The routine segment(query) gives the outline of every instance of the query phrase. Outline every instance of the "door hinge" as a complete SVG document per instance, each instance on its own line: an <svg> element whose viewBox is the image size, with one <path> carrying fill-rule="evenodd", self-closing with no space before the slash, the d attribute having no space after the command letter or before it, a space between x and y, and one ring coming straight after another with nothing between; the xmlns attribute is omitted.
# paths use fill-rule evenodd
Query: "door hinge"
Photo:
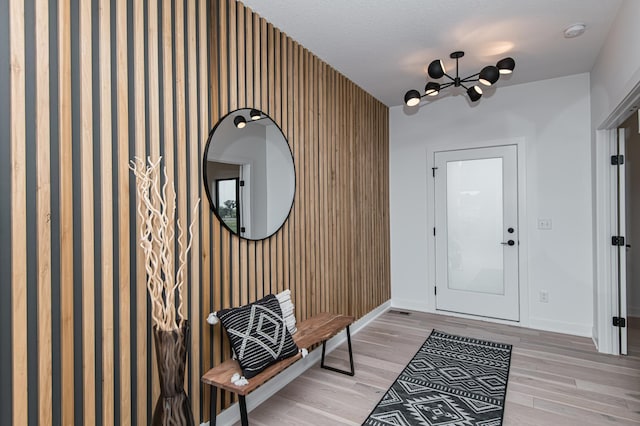
<svg viewBox="0 0 640 426"><path fill-rule="evenodd" d="M611 156L611 165L617 166L619 165L623 165L624 163L624 155L615 155Z"/></svg>
<svg viewBox="0 0 640 426"><path fill-rule="evenodd" d="M434 226L433 230L433 234L435 237L436 233L436 229Z"/></svg>
<svg viewBox="0 0 640 426"><path fill-rule="evenodd" d="M245 227L241 227L240 230L241 233L245 233L246 232L246 228Z"/></svg>
<svg viewBox="0 0 640 426"><path fill-rule="evenodd" d="M434 295L437 295L437 287L434 286Z"/></svg>
<svg viewBox="0 0 640 426"><path fill-rule="evenodd" d="M241 187L245 186L245 182L244 180L240 180L239 182L239 186Z"/></svg>
<svg viewBox="0 0 640 426"><path fill-rule="evenodd" d="M438 170L438 167L432 167L432 176L435 177L435 172L437 168Z"/></svg>
<svg viewBox="0 0 640 426"><path fill-rule="evenodd" d="M624 236L612 236L612 245L615 246L624 246L625 244L625 240Z"/></svg>
<svg viewBox="0 0 640 426"><path fill-rule="evenodd" d="M619 317L613 317L613 326L616 327L625 328L626 326L626 322L625 318Z"/></svg>

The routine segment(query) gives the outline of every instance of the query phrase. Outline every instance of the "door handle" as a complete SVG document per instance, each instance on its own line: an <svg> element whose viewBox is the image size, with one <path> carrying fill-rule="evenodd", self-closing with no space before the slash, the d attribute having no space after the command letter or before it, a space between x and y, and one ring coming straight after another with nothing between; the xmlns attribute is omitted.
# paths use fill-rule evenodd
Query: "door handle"
<svg viewBox="0 0 640 426"><path fill-rule="evenodd" d="M514 240L509 240L506 242L501 242L500 244L504 245L508 245L511 246L515 245L515 244Z"/></svg>

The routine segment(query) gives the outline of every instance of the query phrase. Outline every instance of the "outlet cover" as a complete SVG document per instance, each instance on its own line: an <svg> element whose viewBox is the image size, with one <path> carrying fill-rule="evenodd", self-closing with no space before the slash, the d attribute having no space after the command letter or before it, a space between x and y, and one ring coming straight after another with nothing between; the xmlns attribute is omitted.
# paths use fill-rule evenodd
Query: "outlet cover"
<svg viewBox="0 0 640 426"><path fill-rule="evenodd" d="M541 290L539 296L540 302L543 303L548 303L549 300L549 296L548 291L544 290Z"/></svg>

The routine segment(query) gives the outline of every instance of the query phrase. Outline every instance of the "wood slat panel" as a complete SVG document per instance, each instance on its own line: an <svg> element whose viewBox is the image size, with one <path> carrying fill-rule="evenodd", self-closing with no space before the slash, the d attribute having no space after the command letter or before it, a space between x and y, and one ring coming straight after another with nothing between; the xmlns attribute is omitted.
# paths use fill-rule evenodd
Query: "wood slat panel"
<svg viewBox="0 0 640 426"><path fill-rule="evenodd" d="M251 106L255 105L253 100L254 96L254 64L253 60L254 40L253 22L254 14L248 7L245 11L245 20L244 25L245 35L244 39L245 57L245 75L246 95L245 93L246 101L245 106Z"/></svg>
<svg viewBox="0 0 640 426"><path fill-rule="evenodd" d="M118 202L118 217L119 281L118 285L119 291L119 340L120 354L119 359L120 401L113 401L120 406L120 424L124 426L132 425L131 372L132 357L136 358L135 351L131 350L131 303L130 290L131 286L130 243L131 235L137 235L135 231L131 234L130 217L129 186L129 171L128 167L129 155L129 112L128 85L129 81L128 72L128 59L129 49L127 37L127 31L116 31L116 41L117 55L116 59L117 105L118 186L117 190ZM116 29L127 28L127 0L117 0L116 9Z"/></svg>
<svg viewBox="0 0 640 426"><path fill-rule="evenodd" d="M227 0L228 26L228 41L229 49L228 53L229 67L229 112L238 109L238 73L237 36L237 2L234 0Z"/></svg>
<svg viewBox="0 0 640 426"><path fill-rule="evenodd" d="M294 150L294 119L293 110L295 89L293 85L293 69L294 47L293 40L285 36L287 47L286 67L282 67L287 76L287 107L284 108L287 113L287 122L285 134L289 143L289 147L291 154L295 159ZM285 265L288 281L285 287L294 292L296 286L294 264L295 254L295 198L289 214L289 218L286 223L287 227L286 234L288 239L287 244L288 254ZM294 296L291 301L295 301Z"/></svg>
<svg viewBox="0 0 640 426"><path fill-rule="evenodd" d="M95 370L95 310L94 225L94 197L93 184L94 180L93 161L93 98L92 45L92 11L90 2L80 2L79 8L80 46L80 85L82 89L80 95L80 125L81 189L81 216L82 276L82 325L83 333L82 337L83 355L83 404L84 424L92 424L95 420L96 413L95 388L96 383Z"/></svg>
<svg viewBox="0 0 640 426"><path fill-rule="evenodd" d="M238 95L238 100L237 109L244 108L247 106L246 93L245 50L245 33L248 36L245 26L245 6L239 2L236 5L236 23L237 55L237 79L238 87L237 91Z"/></svg>
<svg viewBox="0 0 640 426"><path fill-rule="evenodd" d="M217 119L225 116L229 111L228 98L230 89L230 85L226 84L219 84L220 81L229 81L229 50L221 47L227 45L229 41L229 32L227 14L227 7L229 2L225 0L221 0L217 2L218 8L218 25L214 26L218 31L217 45L213 47L215 53L219 58L219 73L217 86L219 91L214 91L212 95L218 94L219 115L213 118ZM217 100L214 96L214 102Z"/></svg>
<svg viewBox="0 0 640 426"><path fill-rule="evenodd" d="M170 1L162 1L162 47L163 82L162 95L163 99L161 104L164 138L164 154L163 156L168 182L175 182L175 168L174 151L175 147L174 128L174 110L173 87L175 83L173 75L173 59L175 55L172 46L173 39L172 26L173 17L172 14L172 5ZM175 207L175 202L170 196L167 202L167 210L172 212Z"/></svg>
<svg viewBox="0 0 640 426"><path fill-rule="evenodd" d="M296 306L296 316L298 320L303 320L307 318L306 313L306 294L305 290L308 280L305 274L305 267L306 263L305 254L305 244L306 240L305 233L305 197L306 193L304 175L305 168L304 157L306 123L305 110L306 112L305 95L306 91L304 83L304 51L302 47L298 45L297 50L298 66L297 70L298 74L297 81L298 81L297 94L299 106L297 110L298 119L297 123L296 146L297 147L295 161L297 174L296 181L297 185L296 194L298 208L296 216L296 236L298 243L296 248L297 258L296 262L297 280L299 284L296 294L297 301Z"/></svg>
<svg viewBox="0 0 640 426"><path fill-rule="evenodd" d="M147 132L148 136L149 156L152 161L157 161L161 155L160 122L160 99L159 42L160 36L159 31L160 27L158 10L159 2L149 1L147 5L147 60L148 100L147 104L148 124ZM151 359L151 393L150 397L152 410L160 394L160 389L156 357L155 340L152 334L150 351ZM178 6L175 13L179 13L180 9ZM153 207L159 208L159 204ZM184 191L178 193L184 193Z"/></svg>
<svg viewBox="0 0 640 426"><path fill-rule="evenodd" d="M238 108L245 108L248 104L246 94L247 79L246 76L245 37L246 31L245 8L242 3L237 3L237 16L236 30L237 38L237 77ZM239 298L240 304L245 304L249 302L248 297L248 289L249 285L248 276L248 255L249 245L254 245L253 241L250 243L244 239L239 240L239 249L238 253L239 259Z"/></svg>
<svg viewBox="0 0 640 426"><path fill-rule="evenodd" d="M149 408L155 404L159 391L155 351L147 343L151 330L143 253L138 243L140 226L136 196L128 167L130 157L164 157L168 178L176 187L176 218L186 225L189 218L196 218L193 246L186 273L188 277L185 305L192 332L185 384L197 423L209 420L208 391L200 386L200 372L229 358L230 346L220 327L212 329L203 321L209 311L251 302L269 293L291 289L299 320L324 310L360 316L389 299L388 152L388 109L275 27L236 0L139 2L112 0L81 2L34 0L34 17L25 16L24 2L9 0L11 111L11 186L12 398L13 424L95 424L125 424L148 424ZM220 117L239 107L256 107L268 113L285 133L295 162L296 194L289 218L279 231L265 241L246 241L228 233L204 203L193 213L190 206L203 194L200 167L208 132ZM27 180L36 187L35 240L27 241L26 222ZM53 290L60 288L60 325L51 326ZM27 306L38 306L36 334L27 335ZM59 397L61 407L53 407L54 383L77 398ZM26 93L34 93L35 117L26 117ZM234 401L232 394L220 392L218 408L224 408ZM27 363L29 350L37 348L36 364ZM27 140L26 126L34 125L35 141ZM59 250L60 265L51 265L53 250ZM28 158L26 147L35 146L35 158ZM27 276L31 277L36 289L27 289ZM24 71L29 57L36 69ZM51 39L49 24L53 22L56 40ZM34 52L24 36L33 36ZM55 149L49 132L57 131ZM29 253L36 253L34 262L26 262ZM51 241L54 230L59 232L59 241ZM77 72L78 82L72 86L72 73ZM60 354L50 354L59 343ZM51 365L58 356L61 365Z"/></svg>
<svg viewBox="0 0 640 426"><path fill-rule="evenodd" d="M317 307L319 299L318 277L319 269L317 264L318 256L316 256L317 242L317 209L320 207L317 201L317 183L318 179L316 155L318 147L317 123L317 75L316 73L318 61L308 50L307 52L309 67L309 76L307 89L310 96L309 116L310 134L308 164L309 216L310 223L308 245L309 255L308 255L311 272L310 276L311 288L311 296L308 300L309 310L308 317L314 316L318 311Z"/></svg>
<svg viewBox="0 0 640 426"><path fill-rule="evenodd" d="M199 49L198 53L199 67L199 81L198 85L199 95L199 130L198 137L199 147L197 157L198 165L205 152L206 138L210 129L211 125L208 96L210 89L208 81L208 31L207 0L199 0L197 13ZM207 211L207 199L201 199L201 231L200 236L201 242L202 276L201 283L212 283L210 272L211 256L210 246L211 242L211 230L210 215ZM202 367L200 371L205 371L212 366L211 358L212 334L211 329L206 322L202 322L203 326L201 335L202 353ZM212 285L201 285L201 314L199 319L204 318L214 309L210 302L212 289ZM210 388L200 385L201 392L200 399L203 414L200 420L210 417ZM202 189L203 183L198 174L194 183L199 189L200 198L204 193ZM201 382L196 379L197 384Z"/></svg>
<svg viewBox="0 0 640 426"><path fill-rule="evenodd" d="M298 128L297 111L297 94L298 88L297 69L298 65L297 58L297 44L293 40L289 39L288 48L288 59L289 63L288 67L289 101L289 127L288 140L294 160L296 183L296 198L298 193L299 181L299 166L295 162L297 147ZM298 228L297 221L299 205L295 197L288 221L289 226L289 238L290 252L289 261L290 289L292 293L292 300L295 306L298 306L299 300L299 271L297 267L298 243L297 232ZM299 320L299 309L295 309L296 317Z"/></svg>
<svg viewBox="0 0 640 426"><path fill-rule="evenodd" d="M187 134L188 123L187 104L188 80L186 74L186 63L188 54L185 50L186 31L184 9L186 3L182 0L176 0L175 5L175 50L174 55L176 63L176 116L177 138L176 143L177 153L174 185L177 197L177 219L183 226L187 224L188 211L187 198L189 191L187 183L187 146L189 142ZM188 282L184 289L182 315L189 319L188 307L190 291ZM187 246L187 234L180 237L176 234L176 238L183 247ZM185 371L185 388L188 388L188 381L190 366L187 365Z"/></svg>
<svg viewBox="0 0 640 426"><path fill-rule="evenodd" d="M51 191L50 122L49 29L49 5L47 0L36 0L35 5L35 39L36 61L36 171L37 189L36 193L37 259L37 267L38 351L38 422L42 425L52 425L52 392L51 317L52 313L51 300Z"/></svg>
<svg viewBox="0 0 640 426"><path fill-rule="evenodd" d="M253 16L253 53L254 51L253 62L254 71L253 73L254 79L253 96L254 94L253 104L256 106L261 106L261 80L262 70L261 66L262 48L262 43L261 38L262 34L261 25L261 20L258 14L254 13Z"/></svg>
<svg viewBox="0 0 640 426"><path fill-rule="evenodd" d="M320 312L327 312L327 307L326 298L328 285L327 276L327 234L328 236L327 221L328 214L327 207L327 201L326 197L327 191L326 185L327 181L327 162L326 131L327 127L326 118L326 64L321 63L319 68L318 89L318 93L319 135L318 141L319 145L319 156L318 160L319 170L319 175L318 180L319 190L318 203L320 207L319 212L320 223L318 228L319 242L320 249L318 254L319 260L320 290L318 307Z"/></svg>
<svg viewBox="0 0 640 426"><path fill-rule="evenodd" d="M210 123L217 123L219 116L219 106L220 88L218 84L219 76L221 72L219 68L219 49L215 48L220 44L220 40L219 2L210 2L210 24L206 29L209 33L209 67L208 71L209 81L209 93L211 100ZM210 225L210 231L211 239L210 244L211 268L210 281L204 281L205 277L203 275L203 287L210 287L212 303L211 312L218 311L221 307L220 286L209 285L205 284L220 281L220 257L219 252L220 232L220 225L213 217L213 213L207 212L205 207L205 214ZM212 366L222 361L222 353L220 344L222 331L220 327L210 327L212 354ZM219 391L216 403L217 409L221 410L221 394ZM211 418L211 412L208 417L205 411L205 418Z"/></svg>
<svg viewBox="0 0 640 426"><path fill-rule="evenodd" d="M10 132L11 154L11 248L12 342L12 412L14 425L26 425L28 421L27 378L28 374L27 353L27 291L26 287L27 277L26 212L26 156L25 149L26 143L25 126L25 51L24 2L20 0L11 0L9 4L10 24L10 43L11 125Z"/></svg>
<svg viewBox="0 0 640 426"><path fill-rule="evenodd" d="M271 91L273 106L271 110L271 117L275 119L275 122L280 124L281 127L282 125L281 86L282 88L280 71L282 58L281 53L280 29L273 28L272 32L270 45L273 44L273 56L270 60L270 80L273 85Z"/></svg>
<svg viewBox="0 0 640 426"><path fill-rule="evenodd" d="M193 236L191 252L190 277L187 287L191 300L191 311L185 316L191 320L191 363L188 371L191 375L191 390L187 387L189 394L193 396L191 400L193 413L196 419L200 419L200 394L201 386L200 382L201 368L200 345L200 326L203 320L200 310L200 266L202 261L200 247L200 223L197 219L198 212L193 212L193 207L199 201L200 177L198 166L201 160L198 121L198 108L197 97L198 91L197 64L196 57L197 53L196 30L196 1L187 1L187 41L189 112L188 122L189 136L189 157L185 159L184 181L186 190L187 177L189 181L189 189L182 192L189 194L189 211L185 210L185 228L192 214L196 215L193 228ZM201 203L198 209L203 208ZM187 164L189 171L187 174Z"/></svg>
<svg viewBox="0 0 640 426"><path fill-rule="evenodd" d="M140 245L136 243L136 281L137 285L135 293L136 297L135 317L137 326L135 330L136 340L136 418L138 425L147 424L147 379L147 363L148 349L146 336L148 327L146 277L144 265L144 255ZM144 2L134 2L133 11L133 38L134 44L133 49L135 60L133 65L134 69L134 75L135 151L135 157L145 159L147 155L146 144L146 136L147 130L145 124L146 117L145 104L146 88L145 90L144 47L145 38L144 27ZM140 237L139 231L141 224L140 218L136 212L136 222L133 236L137 242Z"/></svg>
<svg viewBox="0 0 640 426"><path fill-rule="evenodd" d="M261 82L260 86L261 90L260 95L260 103L259 103L261 110L266 111L268 110L268 97L267 72L267 57L268 53L267 49L268 37L268 30L267 21L263 18L259 18L260 28L260 41L261 45L260 50L260 72Z"/></svg>
<svg viewBox="0 0 640 426"><path fill-rule="evenodd" d="M58 1L58 89L59 171L60 239L59 243L60 261L60 304L61 320L60 329L61 389L74 396L74 328L73 284L74 280L73 270L74 266L73 246L74 234L73 199L72 118L71 77L71 12L70 1ZM73 424L74 419L75 398L62 398L61 417L62 424Z"/></svg>
<svg viewBox="0 0 640 426"><path fill-rule="evenodd" d="M110 27L110 0L100 0L98 12L99 16L99 69L100 131L101 221L102 245L101 249L102 317L102 414L103 424L114 424L114 396L115 376L114 367L114 339L113 320L114 306L113 287L114 283L113 270L114 261L113 256L113 175L112 152L111 76Z"/></svg>

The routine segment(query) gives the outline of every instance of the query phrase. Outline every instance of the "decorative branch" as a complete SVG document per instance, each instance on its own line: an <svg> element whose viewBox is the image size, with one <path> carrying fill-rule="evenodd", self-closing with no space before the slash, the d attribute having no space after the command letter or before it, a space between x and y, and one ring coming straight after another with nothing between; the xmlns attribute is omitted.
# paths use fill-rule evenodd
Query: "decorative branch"
<svg viewBox="0 0 640 426"><path fill-rule="evenodd" d="M148 166L141 158L135 157L130 163L130 168L135 175L138 199L137 211L141 220L140 231L140 244L145 255L145 269L147 276L147 288L151 301L152 308L151 313L154 324L159 330L176 330L185 319L182 311L185 274L188 254L192 246L193 234L193 227L198 217L196 213L200 200L196 201L193 208L192 221L188 229L188 241L185 248L183 241L185 236L182 224L175 218L176 206L176 195L173 183L168 181L166 167L163 169L165 184L160 186L160 168L161 156L155 163L148 157ZM174 275L175 225L178 229L178 269ZM178 299L176 312L176 292Z"/></svg>

